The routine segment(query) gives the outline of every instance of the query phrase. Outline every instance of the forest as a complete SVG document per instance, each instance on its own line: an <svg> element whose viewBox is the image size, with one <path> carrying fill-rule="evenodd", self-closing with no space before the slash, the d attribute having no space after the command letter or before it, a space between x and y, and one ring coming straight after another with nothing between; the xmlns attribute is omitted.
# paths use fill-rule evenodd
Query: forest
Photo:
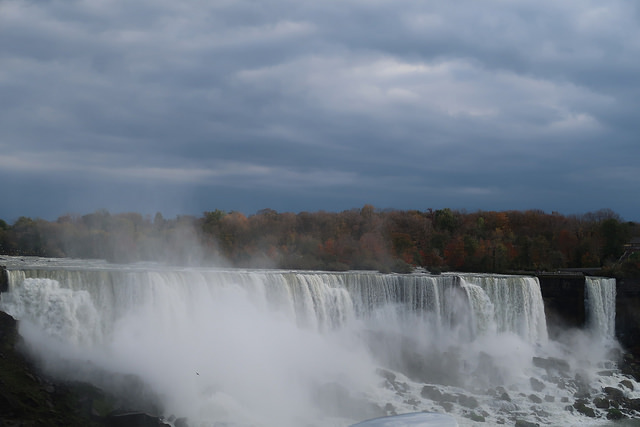
<svg viewBox="0 0 640 427"><path fill-rule="evenodd" d="M92 258L121 263L150 261L182 265L222 266L320 270L377 270L383 272L408 272L417 267L422 267L434 273L445 271L508 272L556 271L567 268L601 268L601 274L619 277L640 277L640 252L621 260L627 242L640 236L640 224L622 220L619 215L609 209L569 216L537 210L517 211L482 211L470 212L447 209L429 210L382 210L366 205L360 208L337 212L278 212L267 208L247 217L240 212L216 210L204 212L202 216L180 216L166 220L160 212L154 216L131 213L110 214L106 209L83 215L64 215L53 221L20 217L12 225L0 219L0 254L26 256Z"/></svg>

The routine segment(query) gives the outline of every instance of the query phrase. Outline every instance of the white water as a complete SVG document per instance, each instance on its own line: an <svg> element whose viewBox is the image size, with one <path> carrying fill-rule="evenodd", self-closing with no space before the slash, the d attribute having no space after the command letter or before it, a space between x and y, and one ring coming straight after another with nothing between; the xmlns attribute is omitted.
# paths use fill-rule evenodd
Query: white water
<svg viewBox="0 0 640 427"><path fill-rule="evenodd" d="M21 335L49 371L60 376L91 381L142 404L157 405L165 416L187 417L191 426L319 427L344 426L377 415L418 411L452 412L462 426L475 423L466 417L473 413L486 415L488 425L504 421L512 425L515 418L555 425L581 425L589 421L564 409L577 387L570 379L576 371L589 379L595 391L605 385L617 385L618 374L602 378L595 373L605 367L607 346L600 339L602 333L611 339L613 330L601 327L611 323L610 282L593 278L587 286L590 297L597 288L601 299L589 298L595 332L569 334L563 344L548 341L543 303L536 277L447 274L442 276L416 275L387 275L363 272L332 273L259 270L173 269L152 266L116 266L100 263L28 259L24 262L13 258L9 263L10 291L1 295L0 308L21 320ZM532 363L532 356L561 358L570 362L573 369L563 387ZM479 407L457 403L448 405L420 393L426 384L445 394L475 398ZM546 389L536 394L531 388L531 377L539 378ZM512 402L495 398L497 387L507 390ZM530 393L547 400L542 404L530 401Z"/></svg>
<svg viewBox="0 0 640 427"><path fill-rule="evenodd" d="M609 279L586 277L585 288L586 303L589 327L595 333L605 339L614 339L615 335L615 321L616 287L615 279Z"/></svg>

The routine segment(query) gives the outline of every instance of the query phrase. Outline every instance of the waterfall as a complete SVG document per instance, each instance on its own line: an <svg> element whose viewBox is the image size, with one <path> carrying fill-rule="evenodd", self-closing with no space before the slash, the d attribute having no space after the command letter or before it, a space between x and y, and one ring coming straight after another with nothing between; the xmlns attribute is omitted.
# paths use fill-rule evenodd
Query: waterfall
<svg viewBox="0 0 640 427"><path fill-rule="evenodd" d="M402 313L429 314L436 328L449 328L454 324L463 326L471 336L491 330L514 332L530 342L546 340L546 326L540 289L536 278L511 276L452 275L430 276L422 274L406 275L387 275L371 272L346 272L336 273L265 270L145 269L121 267L117 269L98 268L81 270L73 269L28 269L8 271L10 290L2 300L2 308L19 318L30 317L52 330L61 318L68 322L72 318L77 325L93 331L96 323L107 333L125 313L140 307L152 306L166 317L179 316L180 305L216 298L216 293L233 288L244 293L256 304L279 312L299 326L321 331L336 329L354 319L375 315L377 310L394 305L400 307ZM68 324L61 335L70 333ZM96 318L87 323L87 316Z"/></svg>
<svg viewBox="0 0 640 427"><path fill-rule="evenodd" d="M574 399L571 385L555 386L551 378L532 363L533 357L567 357L566 348L558 349L548 339L539 282L535 277L450 273L434 276L426 274L382 274L375 272L333 272L198 268L172 268L156 265L119 265L90 261L8 258L9 291L0 294L0 308L20 320L20 331L30 351L52 375L90 382L140 403L162 408L162 414L188 417L190 426L338 427L392 412L449 411L466 420L470 406L480 405L484 414L491 414L490 423L503 423L509 412L536 422L544 412L555 421L575 416L564 410L566 403L545 403L550 406L529 413L521 408L530 408L531 377L541 378L559 399ZM589 300L595 327L607 334L612 321L611 284L605 280L589 281ZM493 395L508 388L513 403L495 399Z"/></svg>
<svg viewBox="0 0 640 427"><path fill-rule="evenodd" d="M493 309L496 327L499 332L512 332L532 343L545 342L548 338L546 321L542 296L538 279L533 277L496 275L464 275L465 280L478 286L483 290Z"/></svg>
<svg viewBox="0 0 640 427"><path fill-rule="evenodd" d="M595 334L605 339L613 340L615 335L615 319L616 297L616 283L615 279L609 278L587 277L585 281L585 303L587 314L587 320L589 329Z"/></svg>

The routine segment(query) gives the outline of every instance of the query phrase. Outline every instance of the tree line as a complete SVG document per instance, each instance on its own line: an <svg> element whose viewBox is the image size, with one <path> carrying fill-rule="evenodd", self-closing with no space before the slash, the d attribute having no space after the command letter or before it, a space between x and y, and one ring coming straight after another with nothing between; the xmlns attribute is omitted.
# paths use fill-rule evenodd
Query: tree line
<svg viewBox="0 0 640 427"><path fill-rule="evenodd" d="M216 210L204 212L202 216L180 216L167 220L159 213L152 217L136 213L111 214L106 209L83 215L64 215L53 221L21 217L10 225L0 219L0 253L8 255L29 255L53 257L95 258L118 262L157 261L185 265L215 265L245 267L332 270L358 269L403 272L419 266L435 272L448 270L482 272L551 271L563 268L603 268L605 273L625 277L640 277L640 253L619 262L625 243L640 235L639 223L625 221L609 209L569 216L537 210L517 211L482 211L470 212L447 209L431 210L379 210L367 204L361 208L337 212L280 213L268 208L248 216L239 212Z"/></svg>

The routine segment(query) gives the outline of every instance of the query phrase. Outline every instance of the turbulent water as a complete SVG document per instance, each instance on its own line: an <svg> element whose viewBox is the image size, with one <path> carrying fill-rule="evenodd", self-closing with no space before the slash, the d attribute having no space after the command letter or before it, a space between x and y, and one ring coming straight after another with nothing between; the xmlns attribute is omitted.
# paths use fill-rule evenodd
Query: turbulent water
<svg viewBox="0 0 640 427"><path fill-rule="evenodd" d="M604 425L602 420L595 420L567 410L582 387L595 395L606 385L618 386L622 378L614 363L615 280L589 278L586 286L589 327L583 331L568 331L559 342L549 341L539 283L535 277L461 274L432 275L420 273L403 275L362 272L329 273L269 270L181 269L150 265L121 266L89 261L3 258L9 274L9 291L1 295L0 308L20 320L20 331L32 352L50 372L61 377L91 381L146 409L159 411L169 419L186 416L190 426L285 427L343 427L374 416L419 411L448 412L462 425L513 425L516 419L551 425ZM543 366L540 361L569 362ZM630 390L624 390L628 397L638 397Z"/></svg>

